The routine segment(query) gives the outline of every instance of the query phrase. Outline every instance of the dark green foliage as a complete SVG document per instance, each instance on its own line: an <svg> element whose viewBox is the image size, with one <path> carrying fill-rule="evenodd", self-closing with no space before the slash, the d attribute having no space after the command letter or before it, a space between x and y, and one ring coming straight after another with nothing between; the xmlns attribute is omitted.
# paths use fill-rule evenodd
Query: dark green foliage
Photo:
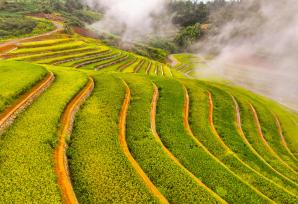
<svg viewBox="0 0 298 204"><path fill-rule="evenodd" d="M12 36L17 36L25 34L31 33L33 30L37 25L37 21L34 20L29 18L18 18L10 17L6 17L4 18L0 18L0 38L2 38Z"/></svg>
<svg viewBox="0 0 298 204"><path fill-rule="evenodd" d="M208 20L209 14L209 10L207 5L201 2L197 1L193 1L187 0L189 1L172 1L170 5L170 9L175 15L173 19L173 23L185 27L193 25L197 23L204 23Z"/></svg>
<svg viewBox="0 0 298 204"><path fill-rule="evenodd" d="M197 24L190 26L187 27L181 30L177 35L175 39L175 41L179 47L184 48L185 48L191 45L192 43L193 42L199 39L201 35L201 26L198 22Z"/></svg>
<svg viewBox="0 0 298 204"><path fill-rule="evenodd" d="M178 52L178 48L176 44L170 40L163 38L156 38L154 39L148 44L152 47L159 48L164 50L168 52L169 53L174 53Z"/></svg>
<svg viewBox="0 0 298 204"><path fill-rule="evenodd" d="M54 0L48 0L42 1L32 0L30 1L19 2L15 1L15 2L12 1L8 3L2 4L0 12L0 16L6 15L11 16L22 16L30 14L39 13L60 13L64 17L67 24L73 26L84 26L84 23L92 23L100 19L100 14L93 11L88 7L84 5L79 1L75 0L68 0L64 1Z"/></svg>

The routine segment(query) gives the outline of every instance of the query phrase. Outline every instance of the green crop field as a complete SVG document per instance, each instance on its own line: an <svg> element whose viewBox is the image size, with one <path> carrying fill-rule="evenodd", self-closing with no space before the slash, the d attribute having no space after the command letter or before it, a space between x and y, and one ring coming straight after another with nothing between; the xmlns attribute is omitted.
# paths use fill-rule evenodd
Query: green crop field
<svg viewBox="0 0 298 204"><path fill-rule="evenodd" d="M47 71L44 67L23 62L13 62L15 61L7 62L0 62L0 73L1 71L0 80L0 112L1 112L27 91L34 85L39 81L45 77L47 73Z"/></svg>
<svg viewBox="0 0 298 204"><path fill-rule="evenodd" d="M175 66L162 60L157 61L114 46L110 46L96 38L90 38L70 31L68 26L58 33L46 33L54 29L48 20L39 20L46 25L42 38L25 39L20 38L4 44L0 44L0 203L119 203L248 203L263 203L298 204L298 113L272 100L227 82L202 79L198 78L200 71L209 69L208 60L203 57L188 53L174 54L170 57L176 60ZM63 172L57 171L58 158L55 153L59 145L63 144ZM54 77L52 81L33 97L34 89L52 73ZM67 137L61 139L61 128L68 124ZM21 101L27 105L21 111L16 108ZM82 94L90 82L94 82L88 93ZM1 125L7 123L4 129ZM42 34L40 30L35 34Z"/></svg>

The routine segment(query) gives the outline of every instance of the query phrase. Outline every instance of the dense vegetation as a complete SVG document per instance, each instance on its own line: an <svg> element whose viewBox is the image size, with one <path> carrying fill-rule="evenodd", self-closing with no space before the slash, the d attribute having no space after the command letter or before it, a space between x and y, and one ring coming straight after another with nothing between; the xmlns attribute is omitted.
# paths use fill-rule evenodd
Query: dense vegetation
<svg viewBox="0 0 298 204"><path fill-rule="evenodd" d="M43 78L44 78L47 73L46 69L41 66L31 64L22 62L0 62L0 69L1 73L0 78L0 91L1 89L0 98L0 113L11 104L23 94L29 90L34 85Z"/></svg>
<svg viewBox="0 0 298 204"><path fill-rule="evenodd" d="M21 37L36 35L52 30L56 27L50 22L45 20L39 20L28 17L22 18L19 17L21 16L1 16L0 14L0 38L1 40L5 40L10 38Z"/></svg>
<svg viewBox="0 0 298 204"><path fill-rule="evenodd" d="M146 188L122 153L118 140L118 117L124 98L125 91L122 82L114 76L108 75L98 75L94 77L96 86L92 96L87 102L77 117L68 155L70 162L71 173L73 176L73 185L79 201L83 203L115 202L120 203L140 203L153 202L154 198Z"/></svg>
<svg viewBox="0 0 298 204"><path fill-rule="evenodd" d="M59 120L65 106L68 102L80 89L88 79L83 74L75 71L67 70L61 70L54 68L53 70L56 76L55 82L27 111L20 115L13 125L1 137L1 148L0 152L2 164L0 168L0 175L1 179L0 184L0 189L1 193L0 200L3 203L9 202L20 203L57 203L61 202L60 194L53 167L53 151L56 145L57 139L57 133L59 125Z"/></svg>
<svg viewBox="0 0 298 204"><path fill-rule="evenodd" d="M260 203L298 203L298 159L297 140L298 114L275 102L230 84L196 79L196 73L209 69L205 58L188 53L175 54L171 56L177 64L172 67L163 60L168 53L154 46L138 45L134 48L140 55L108 46L102 41L70 33L65 30L58 33L54 32L47 33L41 38L31 38L25 42L21 40L13 40L8 43L12 49L1 49L8 44L0 44L0 122L3 114L26 94L31 93L36 85L52 72L55 76L55 80L30 102L22 112L14 111L14 117L9 118L8 128L0 131L0 203L67 203L67 200L77 200L81 203ZM172 1L172 11L177 11L174 22L180 25L182 29L176 40L181 42L180 47L189 45L192 41L201 36L201 23L206 23L210 11L218 6L227 6L238 3L229 3L219 0L212 3L204 4L193 1ZM60 131L65 125L64 117L69 107L73 109L67 119L74 122L67 131L66 146L62 145L66 154L63 173L68 176L70 188L74 190L73 197L68 198L63 188L54 153L61 141ZM43 1L38 9L50 12L58 10L71 16L78 12L90 12L88 8L73 0L65 1ZM5 3L0 6L16 10L16 15L21 16L34 7L35 0L25 3ZM89 98L80 98L80 92L92 78L96 84ZM179 50L176 44L158 39L166 48ZM69 102L74 100L78 104L83 104L79 108ZM32 18L26 18L15 23L19 23L23 20L36 21ZM206 13L199 15L195 13L202 10ZM26 6L20 14L20 5ZM29 24L23 23L27 29ZM81 17L85 22L89 20ZM17 36L24 36L18 32Z"/></svg>
<svg viewBox="0 0 298 204"><path fill-rule="evenodd" d="M64 18L67 25L74 26L82 26L86 23L91 23L100 19L100 15L93 11L88 7L83 5L80 1L72 0L46 0L42 1L36 0L30 0L21 2L14 0L10 0L8 1L4 0L0 5L0 16L4 15L9 16L15 17L20 16L45 13L46 14L57 13Z"/></svg>

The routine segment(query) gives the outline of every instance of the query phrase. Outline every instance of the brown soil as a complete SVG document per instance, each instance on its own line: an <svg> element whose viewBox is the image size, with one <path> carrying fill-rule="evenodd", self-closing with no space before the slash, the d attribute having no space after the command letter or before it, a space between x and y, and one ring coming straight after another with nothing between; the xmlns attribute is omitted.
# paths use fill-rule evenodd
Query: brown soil
<svg viewBox="0 0 298 204"><path fill-rule="evenodd" d="M85 86L70 102L67 106L63 114L61 121L62 126L59 132L59 143L56 149L54 154L56 163L55 169L57 174L59 187L60 187L63 199L65 203L70 204L77 204L78 202L74 193L69 175L68 165L67 161L66 152L67 147L66 140L71 134L74 118L76 112L84 101L91 93L94 87L94 83L91 77Z"/></svg>
<svg viewBox="0 0 298 204"><path fill-rule="evenodd" d="M14 49L17 49L19 43L41 40L49 36L60 32L64 30L64 27L62 23L56 21L52 21L53 24L55 25L56 29L54 30L40 35L23 38L13 40L0 44L0 57L6 57L6 55L4 55Z"/></svg>
<svg viewBox="0 0 298 204"><path fill-rule="evenodd" d="M126 121L127 113L129 105L131 98L131 92L127 84L123 81L126 91L125 98L119 117L119 140L121 148L124 154L127 158L128 160L136 171L139 176L140 176L147 187L156 198L162 203L168 203L167 199L163 196L152 182L145 173L137 162L130 153L128 145L126 141Z"/></svg>
<svg viewBox="0 0 298 204"><path fill-rule="evenodd" d="M211 92L208 92L209 102L209 122L211 129L213 133L217 138L225 149L227 151L231 152L230 148L226 145L218 133L214 125L213 118L213 114L214 108L212 96Z"/></svg>
<svg viewBox="0 0 298 204"><path fill-rule="evenodd" d="M168 61L169 60L172 67L174 67L180 63L173 55L169 55L168 57Z"/></svg>
<svg viewBox="0 0 298 204"><path fill-rule="evenodd" d="M40 18L48 19L48 20L60 22L64 22L64 18L61 16L53 14L39 13L36 13L28 15L30 16Z"/></svg>
<svg viewBox="0 0 298 204"><path fill-rule="evenodd" d="M21 112L27 107L41 94L49 87L54 80L55 79L54 74L50 72L45 79L44 79L36 85L27 93L20 97L14 104L7 108L4 112L0 114L0 132L4 130L6 128L11 124L12 124L14 120L20 112Z"/></svg>
<svg viewBox="0 0 298 204"><path fill-rule="evenodd" d="M80 35L86 37L97 39L98 39L98 34L97 34L94 32L84 28L78 27L73 27L74 32L75 32Z"/></svg>
<svg viewBox="0 0 298 204"><path fill-rule="evenodd" d="M283 134L283 130L282 129L281 124L277 116L275 116L276 124L276 125L278 129L279 134L281 138L281 142L283 146L289 154L294 160L298 161L294 154L291 151L288 146L285 138Z"/></svg>
<svg viewBox="0 0 298 204"><path fill-rule="evenodd" d="M156 111L157 103L159 95L158 89L156 85L154 85L154 92L152 101L151 114L151 129L154 136L156 140L161 146L164 152L182 169L200 186L204 188L206 190L212 195L216 198L222 203L226 203L223 199L216 194L210 189L200 180L194 175L185 167L181 163L171 152L167 147L165 147L161 140L161 139L156 130ZM189 127L188 121L189 107L188 103L189 101L187 95L186 96L184 107L184 124L186 128L187 129L191 131Z"/></svg>
<svg viewBox="0 0 298 204"><path fill-rule="evenodd" d="M295 174L297 174L298 173L283 160L279 157L279 156L271 147L264 136L261 126L258 116L258 115L255 109L252 104L250 104L251 110L253 114L254 118L255 124L256 125L258 134L262 141L262 142L268 151L277 159L287 168Z"/></svg>

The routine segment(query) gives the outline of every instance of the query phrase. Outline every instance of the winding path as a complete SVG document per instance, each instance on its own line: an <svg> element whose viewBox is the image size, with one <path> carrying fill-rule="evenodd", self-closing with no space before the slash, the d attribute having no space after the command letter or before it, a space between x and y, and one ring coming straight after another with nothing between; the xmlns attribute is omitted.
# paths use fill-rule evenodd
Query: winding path
<svg viewBox="0 0 298 204"><path fill-rule="evenodd" d="M19 43L25 42L27 41L36 40L42 37L50 36L51 35L60 32L64 30L64 26L62 23L55 21L51 21L54 25L56 28L55 30L45 33L36 36L32 36L23 38L16 39L0 44L0 56L1 58L1 54L5 54L14 50L17 49Z"/></svg>
<svg viewBox="0 0 298 204"><path fill-rule="evenodd" d="M171 66L174 67L180 63L174 56L175 55L169 55L168 58L171 63Z"/></svg>
<svg viewBox="0 0 298 204"><path fill-rule="evenodd" d="M166 198L162 195L156 187L148 177L140 166L130 153L128 145L126 141L126 121L127 113L129 105L131 98L131 93L130 89L126 83L125 81L122 81L125 87L126 93L125 92L125 97L121 110L119 117L119 140L121 148L124 154L127 158L128 160L136 171L139 176L140 176L147 187L150 191L160 202L165 204L169 203Z"/></svg>
<svg viewBox="0 0 298 204"><path fill-rule="evenodd" d="M30 91L19 98L14 104L7 108L4 112L0 114L0 132L11 124L20 112L21 112L27 107L41 94L49 87L56 77L54 75L51 71L44 79L33 87Z"/></svg>
<svg viewBox="0 0 298 204"><path fill-rule="evenodd" d="M58 178L58 182L64 202L67 204L77 204L78 202L75 194L72 187L71 181L69 175L68 164L66 155L66 151L67 147L66 140L70 135L71 133L75 114L79 107L84 101L91 93L94 87L94 82L92 78L90 78L85 86L70 102L67 106L63 114L61 121L62 126L59 132L59 143L56 149L54 154L55 160L55 170Z"/></svg>

